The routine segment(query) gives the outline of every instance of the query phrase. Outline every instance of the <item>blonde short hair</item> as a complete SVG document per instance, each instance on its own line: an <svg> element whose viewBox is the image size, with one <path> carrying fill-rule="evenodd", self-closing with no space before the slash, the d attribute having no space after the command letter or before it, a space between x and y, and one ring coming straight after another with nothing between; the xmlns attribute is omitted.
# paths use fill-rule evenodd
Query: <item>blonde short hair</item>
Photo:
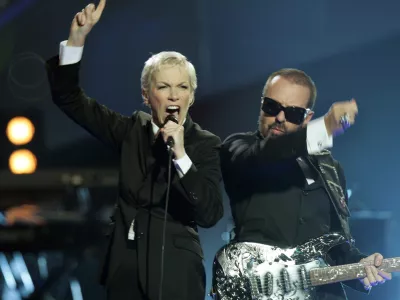
<svg viewBox="0 0 400 300"><path fill-rule="evenodd" d="M154 72L159 71L160 67L164 65L181 66L186 67L189 77L189 83L193 96L197 88L197 77L195 69L193 65L185 56L178 52L172 51L165 51L152 55L145 63L141 75L141 89L147 92L150 90L151 84L153 77ZM192 102L192 104L194 100L194 96Z"/></svg>

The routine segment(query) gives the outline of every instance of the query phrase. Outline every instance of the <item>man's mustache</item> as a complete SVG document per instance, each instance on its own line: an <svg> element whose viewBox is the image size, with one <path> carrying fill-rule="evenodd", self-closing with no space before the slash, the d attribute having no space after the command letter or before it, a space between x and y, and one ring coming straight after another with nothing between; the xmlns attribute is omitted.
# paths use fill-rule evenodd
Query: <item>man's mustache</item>
<svg viewBox="0 0 400 300"><path fill-rule="evenodd" d="M275 129L284 132L286 131L284 126L278 123L274 123L269 126L269 130Z"/></svg>

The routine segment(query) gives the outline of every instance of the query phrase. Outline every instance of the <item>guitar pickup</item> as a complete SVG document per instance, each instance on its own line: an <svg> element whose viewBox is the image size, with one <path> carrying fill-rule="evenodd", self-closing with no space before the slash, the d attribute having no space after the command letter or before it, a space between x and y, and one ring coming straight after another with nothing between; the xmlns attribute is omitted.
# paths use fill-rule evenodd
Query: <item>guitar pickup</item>
<svg viewBox="0 0 400 300"><path fill-rule="evenodd" d="M271 272L267 272L265 275L264 280L264 294L269 297L273 294L273 276Z"/></svg>
<svg viewBox="0 0 400 300"><path fill-rule="evenodd" d="M281 273L282 277L283 284L283 288L286 294L292 291L292 288L290 280L289 273L287 270L288 269L282 269Z"/></svg>
<svg viewBox="0 0 400 300"><path fill-rule="evenodd" d="M301 283L304 290L308 290L310 287L308 283L309 281L307 275L306 269L304 265L299 267L299 275L301 279Z"/></svg>

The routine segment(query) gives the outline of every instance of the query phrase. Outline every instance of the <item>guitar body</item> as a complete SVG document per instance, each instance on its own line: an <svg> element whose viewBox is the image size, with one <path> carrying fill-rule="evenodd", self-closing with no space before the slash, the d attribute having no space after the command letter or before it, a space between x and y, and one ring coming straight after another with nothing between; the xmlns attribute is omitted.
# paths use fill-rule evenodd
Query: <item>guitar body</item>
<svg viewBox="0 0 400 300"><path fill-rule="evenodd" d="M327 267L326 255L332 247L348 242L341 234L328 234L321 237L313 239L302 245L294 248L283 249L278 247L255 243L239 242L229 244L220 249L216 254L213 267L213 285L211 295L216 300L308 300L315 299L315 288L311 286L310 270Z"/></svg>

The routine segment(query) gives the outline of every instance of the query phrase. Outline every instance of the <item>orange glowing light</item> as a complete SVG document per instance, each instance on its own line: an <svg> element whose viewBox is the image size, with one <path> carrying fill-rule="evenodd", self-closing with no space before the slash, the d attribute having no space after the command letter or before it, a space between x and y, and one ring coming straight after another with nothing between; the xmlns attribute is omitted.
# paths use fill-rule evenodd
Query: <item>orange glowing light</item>
<svg viewBox="0 0 400 300"><path fill-rule="evenodd" d="M11 143L15 145L23 145L29 143L32 139L34 135L35 131L35 128L33 124L28 118L24 117L14 117L14 118L10 120L7 126L6 132L7 136Z"/></svg>
<svg viewBox="0 0 400 300"><path fill-rule="evenodd" d="M35 155L30 151L26 149L15 150L10 156L9 159L9 167L11 172L15 174L30 174L34 173L37 167L37 159Z"/></svg>

